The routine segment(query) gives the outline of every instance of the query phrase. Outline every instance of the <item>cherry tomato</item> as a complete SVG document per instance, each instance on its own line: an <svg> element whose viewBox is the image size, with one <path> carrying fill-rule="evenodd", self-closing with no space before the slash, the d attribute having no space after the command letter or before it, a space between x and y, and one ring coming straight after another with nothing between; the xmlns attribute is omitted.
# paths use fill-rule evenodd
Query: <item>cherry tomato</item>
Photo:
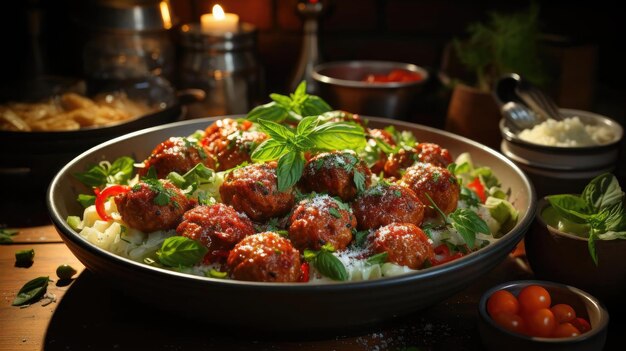
<svg viewBox="0 0 626 351"><path fill-rule="evenodd" d="M528 312L525 316L525 320L529 334L529 335L533 336L542 337L550 337L552 334L556 326L556 323L554 315L549 308L541 308Z"/></svg>
<svg viewBox="0 0 626 351"><path fill-rule="evenodd" d="M510 331L522 334L526 334L527 332L526 328L526 324L523 318L520 315L503 312L497 314L492 317L495 323L504 328Z"/></svg>
<svg viewBox="0 0 626 351"><path fill-rule="evenodd" d="M109 197L128 192L131 188L125 185L112 185L96 193L95 206L98 214L102 220L107 221L112 218L106 213L105 204Z"/></svg>
<svg viewBox="0 0 626 351"><path fill-rule="evenodd" d="M518 296L518 299L522 313L523 314L531 312L536 310L543 309L549 309L551 302L551 298L549 292L544 288L540 286L536 285L529 285L521 290Z"/></svg>
<svg viewBox="0 0 626 351"><path fill-rule="evenodd" d="M585 333L591 330L591 326L587 320L583 318L579 317L578 317L574 319L570 322L570 323L579 330L581 334Z"/></svg>
<svg viewBox="0 0 626 351"><path fill-rule="evenodd" d="M566 322L558 325L557 325L552 334L552 337L560 338L565 337L571 337L580 335L580 332L575 326L568 322Z"/></svg>
<svg viewBox="0 0 626 351"><path fill-rule="evenodd" d="M496 314L505 312L511 314L519 314L519 303L517 299L513 294L506 290L500 290L493 293L489 298L487 302L487 310L490 316L495 316Z"/></svg>
<svg viewBox="0 0 626 351"><path fill-rule="evenodd" d="M550 309L553 313L555 317L556 322L560 324L560 323L569 322L575 318L576 318L576 314L574 310L570 305L566 304L554 304Z"/></svg>

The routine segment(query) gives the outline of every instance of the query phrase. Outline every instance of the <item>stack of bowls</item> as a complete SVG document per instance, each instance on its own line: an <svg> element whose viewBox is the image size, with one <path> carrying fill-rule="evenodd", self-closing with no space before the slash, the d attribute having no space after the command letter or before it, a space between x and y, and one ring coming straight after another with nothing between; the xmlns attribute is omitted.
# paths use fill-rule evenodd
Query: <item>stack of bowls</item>
<svg viewBox="0 0 626 351"><path fill-rule="evenodd" d="M584 125L605 126L611 130L614 137L612 141L603 145L578 147L548 146L529 142L521 139L507 120L502 119L499 124L502 137L501 152L519 166L529 177L535 186L538 196L561 193L572 193L580 191L592 179L598 175L614 171L619 154L619 146L623 136L623 130L619 123L608 117L586 111L570 109L560 109L561 114L564 118L578 116Z"/></svg>

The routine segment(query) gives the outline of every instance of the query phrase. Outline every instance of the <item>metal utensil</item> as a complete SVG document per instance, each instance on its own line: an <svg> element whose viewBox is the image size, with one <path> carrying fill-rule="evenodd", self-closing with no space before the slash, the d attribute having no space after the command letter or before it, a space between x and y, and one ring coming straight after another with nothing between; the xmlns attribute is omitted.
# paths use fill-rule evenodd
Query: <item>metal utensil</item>
<svg viewBox="0 0 626 351"><path fill-rule="evenodd" d="M518 74L513 73L504 76L499 79L494 86L492 93L495 100L499 106L501 115L507 120L510 128L515 129L514 132L518 132L525 129L531 128L545 120L544 116L536 114L521 101L517 93L517 88L520 84L521 78Z"/></svg>
<svg viewBox="0 0 626 351"><path fill-rule="evenodd" d="M520 103L512 101L510 101L501 106L500 111L502 115L510 124L510 129L516 129L515 132L518 132L522 130L531 128L533 127L542 121L535 113L524 105Z"/></svg>
<svg viewBox="0 0 626 351"><path fill-rule="evenodd" d="M529 106L532 110L541 115L546 119L551 118L557 120L562 120L563 118L559 111L559 107L557 105L548 95L538 88L527 81L522 79L521 78L515 89L516 93L525 104Z"/></svg>

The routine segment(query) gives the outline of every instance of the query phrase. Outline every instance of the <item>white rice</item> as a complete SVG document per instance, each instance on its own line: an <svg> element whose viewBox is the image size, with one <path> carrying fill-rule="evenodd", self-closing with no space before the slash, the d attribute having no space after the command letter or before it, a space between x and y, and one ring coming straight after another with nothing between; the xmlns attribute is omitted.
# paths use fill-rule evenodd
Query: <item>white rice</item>
<svg viewBox="0 0 626 351"><path fill-rule="evenodd" d="M615 135L612 130L605 126L599 126L585 125L578 116L567 118L561 121L550 119L530 129L524 130L518 134L518 138L532 143L550 146L569 147L579 147L600 145L609 143L615 139Z"/></svg>

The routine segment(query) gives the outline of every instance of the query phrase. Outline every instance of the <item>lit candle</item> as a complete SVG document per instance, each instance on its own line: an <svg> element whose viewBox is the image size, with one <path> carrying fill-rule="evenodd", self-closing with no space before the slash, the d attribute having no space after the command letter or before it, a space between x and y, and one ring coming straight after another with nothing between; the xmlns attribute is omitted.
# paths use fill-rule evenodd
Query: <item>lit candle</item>
<svg viewBox="0 0 626 351"><path fill-rule="evenodd" d="M201 16L201 25L203 31L222 32L232 32L236 31L238 26L239 16L235 14L229 13L225 13L220 5L214 5L210 14L205 14Z"/></svg>

